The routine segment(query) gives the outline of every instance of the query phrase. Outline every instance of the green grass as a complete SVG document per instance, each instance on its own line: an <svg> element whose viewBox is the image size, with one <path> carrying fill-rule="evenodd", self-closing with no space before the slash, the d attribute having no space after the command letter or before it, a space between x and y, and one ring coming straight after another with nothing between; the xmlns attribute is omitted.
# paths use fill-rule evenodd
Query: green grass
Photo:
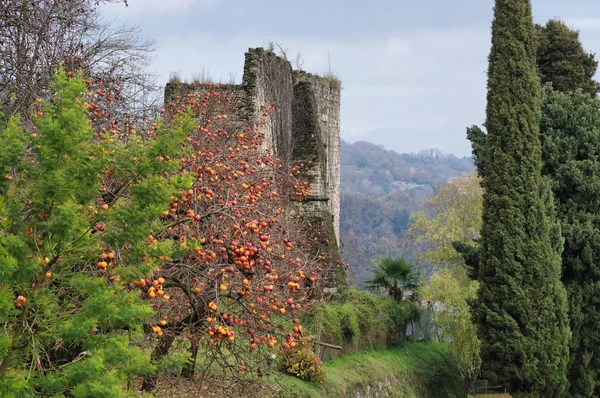
<svg viewBox="0 0 600 398"><path fill-rule="evenodd" d="M348 393L372 389L378 386L387 385L386 391L394 396L410 398L439 398L464 397L462 390L457 366L444 344L432 342L428 343L410 343L404 347L392 348L370 351L344 356L325 363L325 381L321 384L308 383L287 375L278 376L275 382L288 391L288 397L316 398L329 397L345 397Z"/></svg>

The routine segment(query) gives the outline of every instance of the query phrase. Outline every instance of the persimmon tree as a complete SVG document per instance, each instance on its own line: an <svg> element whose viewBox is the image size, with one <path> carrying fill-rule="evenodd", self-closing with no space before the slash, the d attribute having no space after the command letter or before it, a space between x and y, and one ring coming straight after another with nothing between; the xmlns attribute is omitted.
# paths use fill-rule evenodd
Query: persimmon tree
<svg viewBox="0 0 600 398"><path fill-rule="evenodd" d="M301 203L310 193L309 183L304 179L302 171L306 164L286 165L266 149L259 123L248 123L243 108L243 99L230 88L209 84L178 98L164 110L166 123L177 122L177 115L188 108L197 115L197 128L189 138L193 151L181 158L182 170L195 173L195 185L172 196L170 206L164 208L163 217L170 227L167 231L152 235L152 241L178 241L183 251L181 256L169 258L157 274L161 279L140 280L136 284L153 304L157 315L151 328L158 338L152 357L156 361L167 355L175 342L189 340L190 359L182 374L191 378L196 367L216 366L225 371L263 373L264 362L269 360L274 352L295 347L302 334L298 313L312 300L322 297L321 290L331 264L328 238ZM273 104L254 119L266 123L274 108ZM156 382L155 377L147 377L142 389L153 390ZM203 364L196 363L199 357Z"/></svg>
<svg viewBox="0 0 600 398"><path fill-rule="evenodd" d="M172 241L156 242L147 238L167 228L161 217L162 209L169 206L171 196L193 184L190 175L181 172L179 158L189 144L186 138L194 126L193 119L183 114L175 116L170 128L159 122L146 137L130 135L126 140L92 129L84 81L60 71L52 86L53 93L44 100L37 100L34 126L25 128L17 117L12 117L0 132L0 306L0 396L66 395L88 397L117 397L127 395L123 386L131 377L153 371L147 353L133 344L142 337L142 325L152 317L152 310L142 299L138 290L129 288L128 281L138 280L152 274L162 258L171 257L181 248Z"/></svg>

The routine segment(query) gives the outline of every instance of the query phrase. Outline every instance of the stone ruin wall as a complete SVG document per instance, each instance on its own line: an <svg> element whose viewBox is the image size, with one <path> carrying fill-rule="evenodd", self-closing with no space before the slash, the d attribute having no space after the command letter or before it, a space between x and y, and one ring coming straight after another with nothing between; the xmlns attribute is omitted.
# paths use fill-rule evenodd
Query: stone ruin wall
<svg viewBox="0 0 600 398"><path fill-rule="evenodd" d="M264 144L266 149L273 150L275 155L287 161L294 160L292 153L293 139L293 117L292 113L294 82L292 68L290 63L272 53L260 49L251 49L245 55L243 81L241 87L247 96L247 105L250 117L261 114L265 108L270 108L271 104L275 104L275 108L269 118L261 120L260 131L265 137Z"/></svg>
<svg viewBox="0 0 600 398"><path fill-rule="evenodd" d="M319 180L319 194L328 199L328 207L334 221L333 225L338 245L339 245L340 188L340 83L335 80L326 79L316 76L308 76L307 92L314 94L314 106L312 114L317 121L316 134L320 168L320 173L316 176Z"/></svg>
<svg viewBox="0 0 600 398"><path fill-rule="evenodd" d="M275 104L275 109L269 121L262 127L266 140L277 156L288 161L312 161L312 166L307 171L312 187L311 193L315 197L310 201L305 203L303 211L330 218L338 246L339 242L340 187L340 83L336 80L324 78L301 71L294 71L289 62L271 52L259 48L249 50L246 55L242 87L249 97L248 106L256 113Z"/></svg>
<svg viewBox="0 0 600 398"><path fill-rule="evenodd" d="M294 71L289 62L270 51L261 48L251 49L245 54L245 61L242 85L221 85L232 91L233 95L243 97L244 108L239 111L248 121L275 103L275 109L267 120L260 125L261 132L265 137L265 149L272 149L275 155L287 161L311 162L309 167L305 169L312 187L312 197L307 199L299 210L304 215L322 221L326 230L335 235L335 241L339 247L340 181L340 82L334 79L321 77L302 71ZM190 85L175 82L165 85L165 101L193 90Z"/></svg>

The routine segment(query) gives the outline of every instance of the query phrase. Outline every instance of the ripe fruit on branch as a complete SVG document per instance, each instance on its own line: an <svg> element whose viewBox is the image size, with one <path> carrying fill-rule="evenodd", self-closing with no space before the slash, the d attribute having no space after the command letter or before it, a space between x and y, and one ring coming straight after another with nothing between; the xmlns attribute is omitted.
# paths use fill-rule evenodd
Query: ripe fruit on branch
<svg viewBox="0 0 600 398"><path fill-rule="evenodd" d="M161 327L157 326L152 326L152 329L155 334L159 337L163 335L163 333Z"/></svg>

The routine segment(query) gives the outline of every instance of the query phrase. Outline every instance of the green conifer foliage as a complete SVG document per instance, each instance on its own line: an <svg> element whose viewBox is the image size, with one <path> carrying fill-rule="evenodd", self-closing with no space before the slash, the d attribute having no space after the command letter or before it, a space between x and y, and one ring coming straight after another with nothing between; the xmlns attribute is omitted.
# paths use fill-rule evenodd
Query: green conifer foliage
<svg viewBox="0 0 600 398"><path fill-rule="evenodd" d="M171 255L173 243L148 243L148 236L164 228L160 222L161 211L170 204L169 196L191 183L189 177L175 173L179 170L178 162L157 162L158 155L177 159L185 141L187 128L193 128L193 121L182 116L178 128L159 128L155 137L144 141L132 136L126 143L108 135L94 137L83 95L86 89L81 79L68 77L61 71L55 80L53 97L39 104L35 129L24 127L17 118L12 118L0 132L0 288L0 397L46 396L119 397L130 395L122 387L132 377L152 371L148 354L133 343L142 336L142 325L153 313L136 290L131 290L123 283L149 275L156 267L159 257ZM116 196L103 198L103 185L109 182L122 185Z"/></svg>
<svg viewBox="0 0 600 398"><path fill-rule="evenodd" d="M541 128L544 160L544 173L550 177L557 204L558 217L561 222L565 243L562 255L563 279L568 293L570 326L572 333L568 374L570 389L568 397L600 397L600 266L598 262L600 252L600 101L581 90L566 95L547 86L545 90Z"/></svg>
<svg viewBox="0 0 600 398"><path fill-rule="evenodd" d="M558 20L549 20L545 26L536 26L538 42L537 57L537 63L542 83L552 83L554 89L566 93L580 88L588 94L596 95L600 90L600 85L593 79L598 65L593 54L587 53L583 48L579 39L579 32L571 29L565 24Z"/></svg>
<svg viewBox="0 0 600 398"><path fill-rule="evenodd" d="M539 139L540 87L535 64L535 44L530 1L524 0L496 0L494 19L492 26L492 47L489 59L485 154L483 221L481 236L481 262L478 272L480 287L474 309L474 317L478 325L478 334L482 342L481 354L484 377L506 386L514 396L560 396L565 388L569 333L566 309L566 293L560 281L560 258L557 251L557 240L550 235L557 232L549 216L552 203L548 185L542 176L541 144Z"/></svg>
<svg viewBox="0 0 600 398"><path fill-rule="evenodd" d="M549 20L545 26L539 25L535 26L537 41L536 63L542 84L551 84L555 90L566 93L580 89L589 94L596 95L600 90L600 84L594 80L597 69L598 63L595 59L595 55L585 51L579 39L579 31L570 29L566 24L558 20ZM472 142L472 151L478 173L481 177L484 177L485 142L486 136L485 132L477 126L472 126L467 129L467 138Z"/></svg>

